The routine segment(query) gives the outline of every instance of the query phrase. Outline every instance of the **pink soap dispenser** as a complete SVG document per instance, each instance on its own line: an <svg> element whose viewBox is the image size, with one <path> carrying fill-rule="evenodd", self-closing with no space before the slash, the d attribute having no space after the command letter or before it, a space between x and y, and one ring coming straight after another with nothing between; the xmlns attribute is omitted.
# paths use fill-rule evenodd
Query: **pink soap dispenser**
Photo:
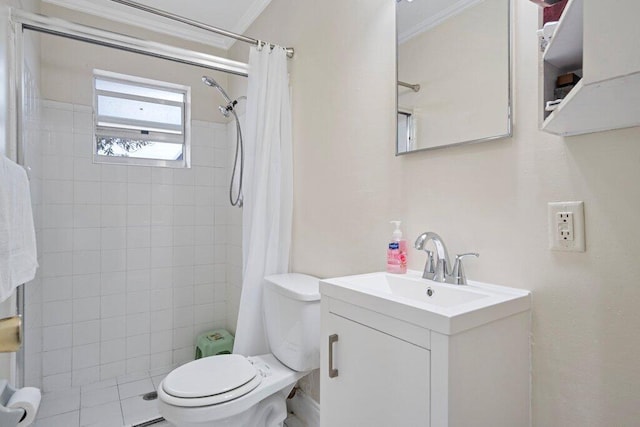
<svg viewBox="0 0 640 427"><path fill-rule="evenodd" d="M402 232L400 229L401 221L391 221L390 223L395 225L395 229L393 233L391 241L388 246L387 255L387 272L397 274L403 274L407 272L407 245L406 240L402 238Z"/></svg>

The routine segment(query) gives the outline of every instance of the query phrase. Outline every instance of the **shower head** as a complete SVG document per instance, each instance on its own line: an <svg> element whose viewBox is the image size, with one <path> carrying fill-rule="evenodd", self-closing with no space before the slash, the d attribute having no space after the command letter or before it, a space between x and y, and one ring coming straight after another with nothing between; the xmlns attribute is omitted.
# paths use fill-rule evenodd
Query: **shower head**
<svg viewBox="0 0 640 427"><path fill-rule="evenodd" d="M222 87L212 78L207 76L203 76L202 79L203 83L211 87L213 87L217 89L225 99L227 103L231 103L231 99L230 98Z"/></svg>

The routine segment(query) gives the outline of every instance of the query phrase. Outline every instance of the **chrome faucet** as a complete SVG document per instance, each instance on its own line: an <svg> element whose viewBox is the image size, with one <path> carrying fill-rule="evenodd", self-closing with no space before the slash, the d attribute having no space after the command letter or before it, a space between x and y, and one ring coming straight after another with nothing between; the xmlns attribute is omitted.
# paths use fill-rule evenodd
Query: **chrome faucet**
<svg viewBox="0 0 640 427"><path fill-rule="evenodd" d="M433 232L426 232L419 235L415 242L414 247L419 250L424 250L427 254L427 259L422 277L426 279L460 285L466 285L467 283L462 264L463 257L472 256L479 257L479 253L467 253L456 256L453 272L449 272L450 260L447 249L441 237L437 234ZM432 240L436 248L435 259L432 251L425 249L426 244Z"/></svg>

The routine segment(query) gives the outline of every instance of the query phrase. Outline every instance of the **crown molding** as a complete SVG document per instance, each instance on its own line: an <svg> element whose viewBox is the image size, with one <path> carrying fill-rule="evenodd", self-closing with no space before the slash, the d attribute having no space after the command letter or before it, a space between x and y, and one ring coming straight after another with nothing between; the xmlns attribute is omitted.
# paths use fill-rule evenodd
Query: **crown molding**
<svg viewBox="0 0 640 427"><path fill-rule="evenodd" d="M231 31L240 34L244 34L246 30L247 30L266 8L271 2L271 0L255 0L248 9L237 22ZM228 37L227 42L227 49L232 47L237 40Z"/></svg>
<svg viewBox="0 0 640 427"><path fill-rule="evenodd" d="M158 17L151 18L149 14L132 13L124 9L88 0L41 0L47 3L101 17L126 24L169 35L191 41L213 46L221 49L228 50L236 40L183 24L172 21L166 18ZM237 33L242 34L269 4L272 0L255 0L231 31Z"/></svg>
<svg viewBox="0 0 640 427"><path fill-rule="evenodd" d="M417 24L398 33L398 44L401 44L435 27L445 21L449 18L460 13L466 9L485 0L458 0L446 8L425 20Z"/></svg>

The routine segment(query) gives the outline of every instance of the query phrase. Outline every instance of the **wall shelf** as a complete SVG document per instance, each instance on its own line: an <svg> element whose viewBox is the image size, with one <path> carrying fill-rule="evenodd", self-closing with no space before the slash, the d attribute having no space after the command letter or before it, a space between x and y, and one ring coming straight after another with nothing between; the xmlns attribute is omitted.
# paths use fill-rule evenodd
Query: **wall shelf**
<svg viewBox="0 0 640 427"><path fill-rule="evenodd" d="M637 25L632 19L638 6L631 0L624 0L616 6L615 22L610 22L614 17L611 5L585 0L569 0L555 33L546 50L541 56L540 70L541 130L558 135L569 136L640 125L640 68L628 67L640 53L640 45L631 38L637 31ZM544 111L547 101L555 100L554 91L558 75L574 72L582 78L562 101L553 112ZM616 41L606 53L609 57L604 58L602 48L590 46L589 40L600 39L614 36ZM603 32L600 23L615 28L615 35ZM620 72L621 67L610 66L607 71L608 62L625 65L625 73ZM626 40L625 34L629 34L630 42L622 46L620 40Z"/></svg>

